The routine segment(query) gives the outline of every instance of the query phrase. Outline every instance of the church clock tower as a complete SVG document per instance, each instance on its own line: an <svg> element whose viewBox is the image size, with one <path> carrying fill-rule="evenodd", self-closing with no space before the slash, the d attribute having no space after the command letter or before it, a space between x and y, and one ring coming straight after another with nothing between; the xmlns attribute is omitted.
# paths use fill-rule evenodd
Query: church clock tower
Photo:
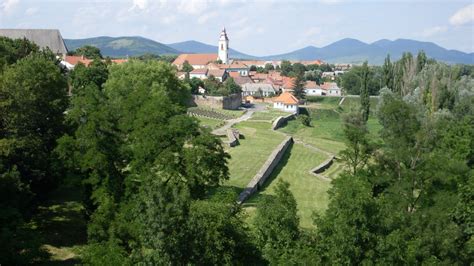
<svg viewBox="0 0 474 266"><path fill-rule="evenodd" d="M223 64L228 64L229 62L228 50L229 48L229 40L227 36L225 28L224 28L221 33L218 45L218 59L222 61Z"/></svg>

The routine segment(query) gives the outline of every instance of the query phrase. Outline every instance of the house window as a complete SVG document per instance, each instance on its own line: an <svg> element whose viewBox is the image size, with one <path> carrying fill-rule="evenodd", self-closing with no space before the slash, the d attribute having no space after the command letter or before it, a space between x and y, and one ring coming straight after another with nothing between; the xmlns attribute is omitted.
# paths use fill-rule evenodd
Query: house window
<svg viewBox="0 0 474 266"><path fill-rule="evenodd" d="M221 46L221 50L224 50L224 47L222 43Z"/></svg>

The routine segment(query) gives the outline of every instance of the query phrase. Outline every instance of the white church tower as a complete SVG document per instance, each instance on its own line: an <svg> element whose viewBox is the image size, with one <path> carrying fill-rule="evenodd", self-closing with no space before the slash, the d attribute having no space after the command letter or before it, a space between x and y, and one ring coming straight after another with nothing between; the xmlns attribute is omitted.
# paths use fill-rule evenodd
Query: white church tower
<svg viewBox="0 0 474 266"><path fill-rule="evenodd" d="M222 61L223 64L228 64L229 62L228 50L229 48L229 40L227 36L225 28L224 28L221 33L218 45L218 59Z"/></svg>

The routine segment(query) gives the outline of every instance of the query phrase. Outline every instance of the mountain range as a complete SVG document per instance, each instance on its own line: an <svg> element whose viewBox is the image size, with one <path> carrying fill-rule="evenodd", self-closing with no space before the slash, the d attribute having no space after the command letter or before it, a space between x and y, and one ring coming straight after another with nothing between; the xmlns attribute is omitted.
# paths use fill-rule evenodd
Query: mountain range
<svg viewBox="0 0 474 266"><path fill-rule="evenodd" d="M439 46L431 42L424 42L407 39L398 39L393 41L384 39L371 43L365 43L355 39L346 38L320 48L313 46L308 46L297 50L282 54L263 56L255 56L243 53L233 49L228 50L231 58L241 59L264 60L313 60L320 59L327 62L334 63L360 63L366 60L371 64L381 64L388 53L393 60L399 59L405 51L415 54L422 49L430 58L449 63L455 63L474 64L474 53L467 53L455 50L449 50ZM203 43L194 40L169 44L165 44L141 37L137 36L129 37L99 37L83 39L64 39L69 50L74 50L85 45L92 45L100 48L103 55L107 56L116 57L135 56L149 53L161 55L166 54L195 53L216 53L219 47Z"/></svg>

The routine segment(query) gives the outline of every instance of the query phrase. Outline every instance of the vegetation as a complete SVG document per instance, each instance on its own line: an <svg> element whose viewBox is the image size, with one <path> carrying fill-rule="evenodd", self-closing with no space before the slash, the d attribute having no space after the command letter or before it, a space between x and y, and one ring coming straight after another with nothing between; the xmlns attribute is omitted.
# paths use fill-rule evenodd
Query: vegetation
<svg viewBox="0 0 474 266"><path fill-rule="evenodd" d="M230 175L230 179L224 184L240 188L244 188L250 181L258 171L276 146L283 141L284 137L277 133L270 130L271 125L269 123L261 122L242 122L235 126L244 137L243 139L239 140L241 144L227 151L231 157L228 164ZM260 152L255 152L257 150Z"/></svg>
<svg viewBox="0 0 474 266"><path fill-rule="evenodd" d="M370 97L370 69L363 65L361 78L362 98L346 98L341 107L335 100L322 100L307 109L313 127L307 127L298 121L291 121L281 130L304 140L305 144L293 144L263 190L246 205L247 210L256 207L250 223L235 200L236 195L256 173L271 152L284 138L283 134L270 130L270 123L246 121L235 125L244 136L240 145L226 152L220 139L199 125L198 120L187 115L187 104L191 87L176 78L175 69L167 62L131 60L121 65L106 65L98 60L87 67L80 65L70 73L65 73L59 66L54 54L47 50L41 51L29 41L0 38L0 263L8 265L70 263L98 265L165 264L213 265L218 264L294 264L315 265L338 264L418 264L468 265L473 259L473 242L474 90L472 68L441 64L429 59L422 53L415 57L407 53L397 62L386 61L381 79L388 88L381 89L376 109ZM326 158L318 148L340 153L339 173L330 172L333 182L307 172ZM283 71L301 73L302 66L289 63L282 64ZM230 81L216 90L237 91L237 87ZM69 85L73 93L67 98Z"/></svg>
<svg viewBox="0 0 474 266"><path fill-rule="evenodd" d="M322 214L326 210L328 203L328 196L327 192L330 186L330 182L322 179L310 174L310 170L312 169L327 159L325 155L317 151L297 143L296 142L284 156L281 163L275 170L270 177L265 187L257 194L250 199L249 202L244 204L244 208L250 212L255 205L258 211L262 207L261 204L264 199L268 199L272 200L275 195L277 184L281 181L287 182L290 186L289 189L294 196L298 209L297 213L299 220L299 225L305 229L314 229L312 218L313 212ZM254 214L251 218L257 219Z"/></svg>
<svg viewBox="0 0 474 266"><path fill-rule="evenodd" d="M85 45L74 50L73 54L76 55L84 56L84 57L92 59L99 59L103 58L100 49L94 46L89 45Z"/></svg>

